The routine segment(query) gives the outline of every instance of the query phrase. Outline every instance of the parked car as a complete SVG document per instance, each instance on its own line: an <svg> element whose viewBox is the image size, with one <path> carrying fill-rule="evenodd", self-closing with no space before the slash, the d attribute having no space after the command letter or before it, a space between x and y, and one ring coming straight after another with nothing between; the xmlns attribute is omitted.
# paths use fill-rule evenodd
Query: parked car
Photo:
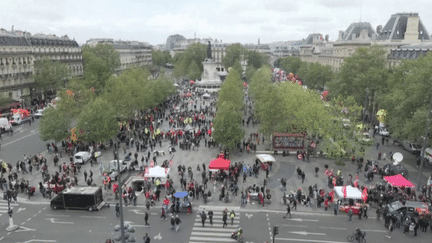
<svg viewBox="0 0 432 243"><path fill-rule="evenodd" d="M36 119L40 119L38 118L42 117L44 109L39 109L35 112L34 116Z"/></svg>
<svg viewBox="0 0 432 243"><path fill-rule="evenodd" d="M423 211L429 212L429 206L425 203L418 201L406 201L403 203L400 201L396 201L386 205L389 207L389 213L394 214L394 213L398 214L405 211L406 215L409 216L413 216L420 211L425 212Z"/></svg>
<svg viewBox="0 0 432 243"><path fill-rule="evenodd" d="M421 144L417 143L403 143L403 148L411 153L416 155L420 155L422 147Z"/></svg>
<svg viewBox="0 0 432 243"><path fill-rule="evenodd" d="M390 176L394 175L401 174L406 178L408 178L409 174L408 170L403 166L400 164L396 165L392 164L387 164L382 167L382 170L380 170L380 174L383 176Z"/></svg>
<svg viewBox="0 0 432 243"><path fill-rule="evenodd" d="M85 164L86 162L90 160L91 156L92 155L88 152L79 152L75 154L73 159L75 164Z"/></svg>
<svg viewBox="0 0 432 243"><path fill-rule="evenodd" d="M382 136L389 136L389 132L386 127L379 127L378 130L378 134Z"/></svg>

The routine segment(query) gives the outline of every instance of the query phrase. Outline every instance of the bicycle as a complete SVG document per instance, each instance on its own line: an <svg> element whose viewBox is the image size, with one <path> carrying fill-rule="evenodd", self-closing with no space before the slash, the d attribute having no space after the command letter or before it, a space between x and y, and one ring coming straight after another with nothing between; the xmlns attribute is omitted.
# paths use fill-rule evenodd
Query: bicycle
<svg viewBox="0 0 432 243"><path fill-rule="evenodd" d="M354 242L352 241L357 240L357 242L362 243L366 243L366 241L365 237L366 233L364 232L363 231L363 235L359 237L357 236L355 232L353 234L347 237L347 240L350 242Z"/></svg>

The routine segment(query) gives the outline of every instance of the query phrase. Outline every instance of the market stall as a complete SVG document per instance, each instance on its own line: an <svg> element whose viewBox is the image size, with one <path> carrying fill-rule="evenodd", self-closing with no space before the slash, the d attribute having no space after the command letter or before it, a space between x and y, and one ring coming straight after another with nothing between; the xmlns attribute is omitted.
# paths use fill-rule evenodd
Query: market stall
<svg viewBox="0 0 432 243"><path fill-rule="evenodd" d="M161 184L164 185L165 185L167 178L168 175L170 171L170 168L164 168L160 166L156 166L152 168L146 168L144 178L160 178Z"/></svg>
<svg viewBox="0 0 432 243"><path fill-rule="evenodd" d="M353 210L353 214L358 214L359 212L360 207L368 206L363 202L367 200L367 189L363 192L358 189L358 188L350 186L335 186L333 190L334 190L335 193L337 198L337 202L339 206L339 210L343 211L347 213L348 213L349 209Z"/></svg>
<svg viewBox="0 0 432 243"><path fill-rule="evenodd" d="M267 170L269 162L270 163L276 162L275 158L272 156L268 154L259 154L257 155L256 156L257 160L261 163L261 166L263 170Z"/></svg>
<svg viewBox="0 0 432 243"><path fill-rule="evenodd" d="M401 174L397 174L399 175L387 176L383 177L384 180L391 185L397 187L406 187L415 188L415 185L403 176Z"/></svg>
<svg viewBox="0 0 432 243"><path fill-rule="evenodd" d="M209 170L229 170L230 164L230 160L227 160L223 158L219 157L219 158L212 160L209 165Z"/></svg>

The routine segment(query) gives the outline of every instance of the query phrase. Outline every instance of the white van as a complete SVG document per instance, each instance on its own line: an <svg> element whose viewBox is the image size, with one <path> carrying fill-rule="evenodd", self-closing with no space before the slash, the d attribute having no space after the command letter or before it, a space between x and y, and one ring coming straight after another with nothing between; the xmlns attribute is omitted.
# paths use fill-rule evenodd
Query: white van
<svg viewBox="0 0 432 243"><path fill-rule="evenodd" d="M1 130L0 133L4 133L6 131L10 130L11 126L11 125L8 120L8 119L3 117L1 118L0 119L0 126Z"/></svg>

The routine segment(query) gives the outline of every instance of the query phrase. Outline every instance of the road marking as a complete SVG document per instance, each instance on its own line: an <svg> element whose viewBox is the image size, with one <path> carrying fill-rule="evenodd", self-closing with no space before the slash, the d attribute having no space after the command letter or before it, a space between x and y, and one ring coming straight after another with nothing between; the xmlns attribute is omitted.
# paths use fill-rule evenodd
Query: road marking
<svg viewBox="0 0 432 243"><path fill-rule="evenodd" d="M303 235L327 235L324 233L317 233L302 231L291 231L288 233Z"/></svg>
<svg viewBox="0 0 432 243"><path fill-rule="evenodd" d="M295 218L293 219L289 219L289 220L301 222L305 221L314 222L319 222L319 220L304 219L299 218Z"/></svg>
<svg viewBox="0 0 432 243"><path fill-rule="evenodd" d="M162 239L161 234L160 232L158 235L154 236L154 239L157 240L161 240Z"/></svg>
<svg viewBox="0 0 432 243"><path fill-rule="evenodd" d="M364 231L377 232L384 233L388 231L380 230L375 230L361 229Z"/></svg>
<svg viewBox="0 0 432 243"><path fill-rule="evenodd" d="M0 241L4 239L4 237L2 237L1 236Z"/></svg>
<svg viewBox="0 0 432 243"><path fill-rule="evenodd" d="M215 238L197 237L192 236L191 238L190 236L190 241L209 241L213 242L217 241L230 242L238 242L234 239L228 238Z"/></svg>
<svg viewBox="0 0 432 243"><path fill-rule="evenodd" d="M254 214L252 214L246 214L244 215L248 217L249 220L253 215Z"/></svg>
<svg viewBox="0 0 432 243"><path fill-rule="evenodd" d="M29 240L21 243L25 243L38 242L58 242L55 240L46 240L32 239L33 240Z"/></svg>
<svg viewBox="0 0 432 243"><path fill-rule="evenodd" d="M66 224L74 224L74 222L65 222L55 221L58 219L54 218L45 218L45 220L50 220L52 224L53 223Z"/></svg>
<svg viewBox="0 0 432 243"><path fill-rule="evenodd" d="M81 216L79 217L86 218L93 218L100 219L104 219L107 217L103 216Z"/></svg>
<svg viewBox="0 0 432 243"><path fill-rule="evenodd" d="M346 228L342 228L332 227L318 227L324 229L340 230L348 230Z"/></svg>
<svg viewBox="0 0 432 243"><path fill-rule="evenodd" d="M37 214L34 214L33 217L37 216Z"/></svg>
<svg viewBox="0 0 432 243"><path fill-rule="evenodd" d="M57 215L49 214L45 214L45 216L49 216L62 217L70 217L70 215Z"/></svg>
<svg viewBox="0 0 432 243"><path fill-rule="evenodd" d="M26 208L18 208L17 213L21 212L22 211L26 210Z"/></svg>
<svg viewBox="0 0 432 243"><path fill-rule="evenodd" d="M19 141L30 136L32 136L38 133L39 132L34 132L36 133L32 133L28 135L27 135L15 140L5 144L3 144L3 147Z"/></svg>
<svg viewBox="0 0 432 243"><path fill-rule="evenodd" d="M280 226L289 227L303 227L307 228L309 226L299 225L282 225Z"/></svg>
<svg viewBox="0 0 432 243"><path fill-rule="evenodd" d="M27 221L30 221L31 219L32 218L28 218Z"/></svg>
<svg viewBox="0 0 432 243"><path fill-rule="evenodd" d="M309 242L326 243L347 243L344 241L345 242L335 241L330 241L320 240L304 239L287 238L275 238L276 240L291 241L296 241Z"/></svg>
<svg viewBox="0 0 432 243"><path fill-rule="evenodd" d="M193 230L204 231L213 231L224 232L228 232L232 233L232 229L221 228L217 228L203 227L193 227Z"/></svg>
<svg viewBox="0 0 432 243"><path fill-rule="evenodd" d="M32 231L36 231L36 229L33 229L22 226L19 226L21 227L17 230L15 230L15 232L19 232Z"/></svg>

